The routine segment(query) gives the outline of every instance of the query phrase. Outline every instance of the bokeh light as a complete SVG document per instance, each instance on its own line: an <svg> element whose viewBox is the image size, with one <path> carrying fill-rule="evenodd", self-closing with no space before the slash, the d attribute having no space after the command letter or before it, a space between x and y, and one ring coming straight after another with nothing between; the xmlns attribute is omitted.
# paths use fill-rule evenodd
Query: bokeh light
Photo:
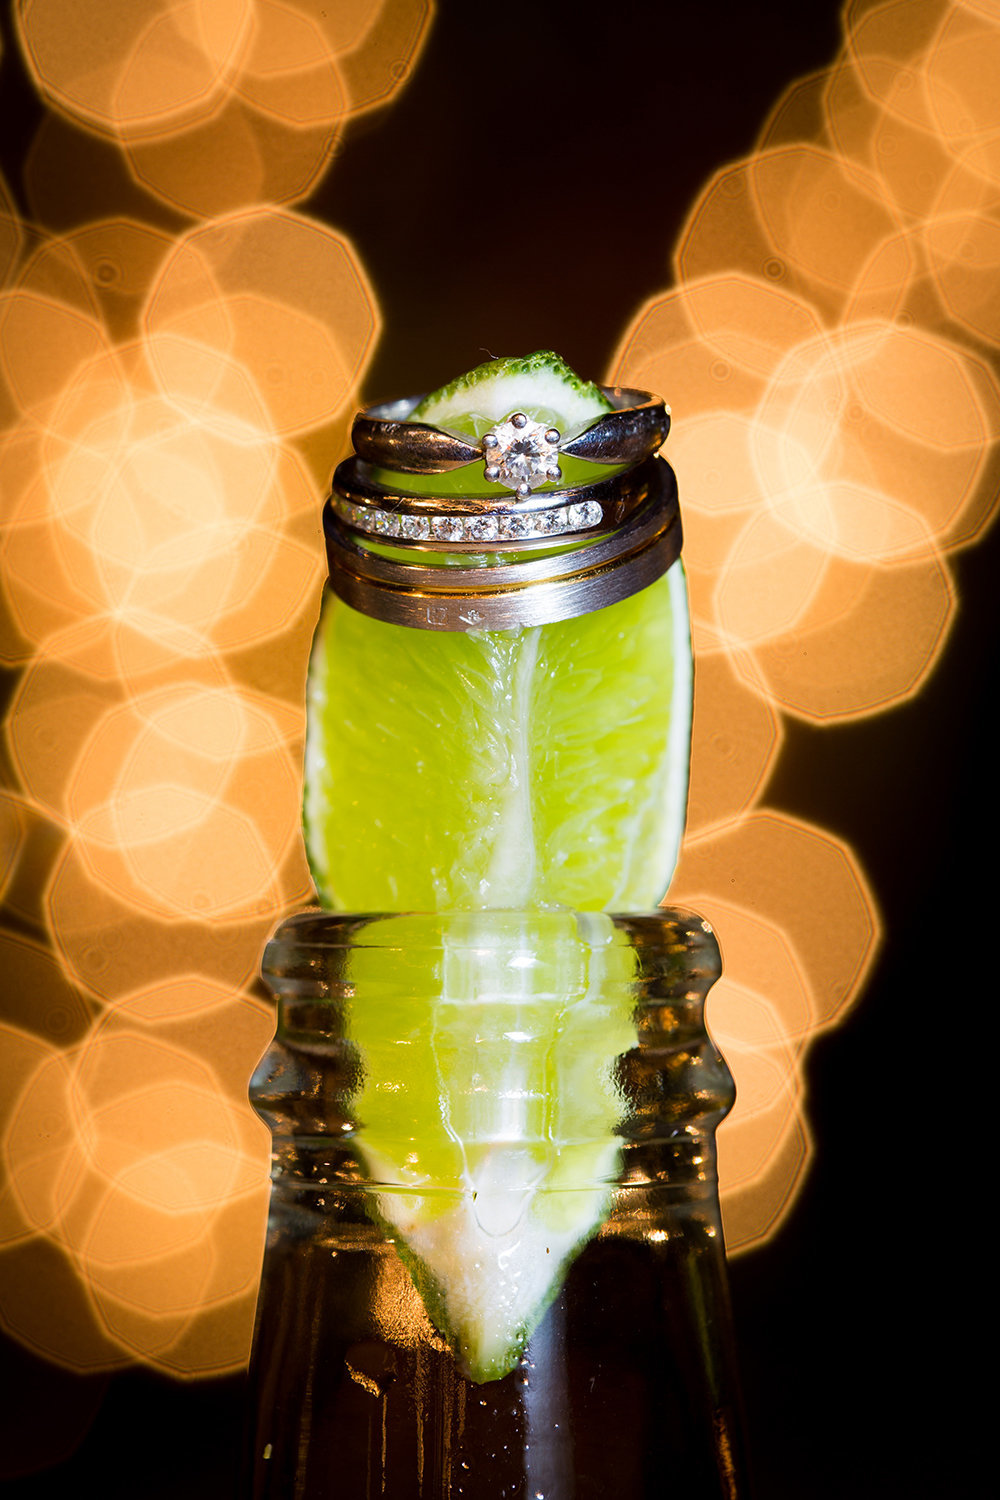
<svg viewBox="0 0 1000 1500"><path fill-rule="evenodd" d="M728 1245L743 1249L773 1233L793 1201L811 1151L799 1067L809 1040L841 1017L860 992L878 946L881 926L872 893L850 848L823 831L773 811L759 809L718 829L688 839L675 879L675 889L715 927L723 952L724 972L709 996L708 1024L722 1046L742 1103L719 1129L720 1176Z"/></svg>
<svg viewBox="0 0 1000 1500"><path fill-rule="evenodd" d="M425 38L432 11L430 0L365 0L349 6L325 6L310 0L158 0L138 7L130 0L21 0L16 12L23 55L36 86L51 107L79 129L95 133L121 151L124 164L142 190L182 213L208 218L246 206L295 202L311 192L334 158L344 126L352 117L389 101L405 81Z"/></svg>
<svg viewBox="0 0 1000 1500"><path fill-rule="evenodd" d="M123 217L88 222L74 231L44 239L18 269L17 286L22 289L81 309L99 320L116 341L129 339L136 325L137 313L155 270L172 246L171 236L156 228Z"/></svg>
<svg viewBox="0 0 1000 1500"><path fill-rule="evenodd" d="M87 126L113 134L171 129L178 122L210 113L235 72L249 43L253 22L253 5L247 0L157 0L140 8L126 0L84 0L83 4L62 0L26 0L17 8L21 40L39 89Z"/></svg>
<svg viewBox="0 0 1000 1500"><path fill-rule="evenodd" d="M154 365L166 391L175 385L175 360L178 349L186 368L188 340L231 357L256 374L275 432L289 435L330 422L355 388L378 326L372 294L350 244L321 224L291 212L263 209L219 220L182 237L157 276L148 301L145 321Z"/></svg>
<svg viewBox="0 0 1000 1500"><path fill-rule="evenodd" d="M755 151L715 173L692 205L673 254L676 285L645 303L624 333L610 374L621 382L668 392L675 423L669 446L681 488L697 660L689 835L670 896L703 912L717 926L727 968L710 1001L710 1015L737 1079L740 1103L720 1132L721 1181L729 1247L738 1249L773 1234L805 1178L811 1147L801 1083L803 1049L857 994L880 938L877 900L851 851L826 830L801 828L766 804L786 716L824 725L879 714L917 693L941 659L958 606L949 555L974 543L995 520L1000 407L996 278L1000 248L1000 107L995 86L1000 24L997 6L941 0L851 0L844 10L845 47L827 69L791 84L763 123ZM821 936L840 950L818 951Z"/></svg>
<svg viewBox="0 0 1000 1500"><path fill-rule="evenodd" d="M116 159L122 211L79 213L71 229L24 223L0 183L0 434L5 474L1 658L13 675L0 748L0 888L12 927L0 927L0 953L11 992L3 1024L4 1114L0 1130L0 1318L11 1333L47 1359L90 1374L139 1360L184 1377L238 1368L248 1351L266 1205L268 1136L247 1102L247 1080L273 1028L273 1010L250 993L268 931L312 892L299 833L305 672L321 581L316 464L342 436L379 328L379 313L354 248L330 227L275 205L302 197L330 165L345 122L401 88L427 27L430 5L393 0L334 9L279 0L160 0L148 7L28 0L16 12L27 66L48 106L24 175L36 210L65 189L89 150ZM208 222L170 230L156 201ZM45 182L48 145L59 137L57 187Z"/></svg>
<svg viewBox="0 0 1000 1500"><path fill-rule="evenodd" d="M23 234L19 218L11 199L6 182L0 173L0 288L4 285L17 261L23 242Z"/></svg>
<svg viewBox="0 0 1000 1500"><path fill-rule="evenodd" d="M12 290L0 295L0 398L10 420L21 414L27 422L43 421L54 398L62 392L79 367L109 351L109 341L97 318L45 294L22 290Z"/></svg>

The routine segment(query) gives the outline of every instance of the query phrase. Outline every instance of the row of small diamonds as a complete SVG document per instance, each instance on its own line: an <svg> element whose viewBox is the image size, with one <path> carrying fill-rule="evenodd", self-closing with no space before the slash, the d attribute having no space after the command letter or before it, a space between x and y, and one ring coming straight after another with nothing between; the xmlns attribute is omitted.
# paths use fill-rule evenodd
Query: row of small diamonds
<svg viewBox="0 0 1000 1500"><path fill-rule="evenodd" d="M358 530L376 535L414 540L437 539L450 542L530 539L590 529L602 520L602 505L592 500L530 513L481 513L467 516L399 514L337 500L337 513L348 525Z"/></svg>

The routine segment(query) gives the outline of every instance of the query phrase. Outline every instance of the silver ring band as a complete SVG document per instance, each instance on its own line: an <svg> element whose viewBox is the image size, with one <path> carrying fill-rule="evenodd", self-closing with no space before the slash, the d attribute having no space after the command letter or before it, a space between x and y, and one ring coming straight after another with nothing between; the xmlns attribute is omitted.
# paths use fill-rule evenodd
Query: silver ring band
<svg viewBox="0 0 1000 1500"><path fill-rule="evenodd" d="M352 608L386 622L442 631L492 630L551 623L600 609L640 591L661 576L680 555L682 537L676 482L672 469L661 459L654 459L647 498L615 530L581 547L573 547L542 558L489 566L426 566L383 558L365 548L338 516L331 501L323 512L331 589Z"/></svg>
<svg viewBox="0 0 1000 1500"><path fill-rule="evenodd" d="M368 407L356 415L352 430L352 442L358 456L377 467L413 474L443 473L479 461L488 461L485 442L472 443L441 429L419 422L409 422L408 415L424 397L419 395ZM662 398L638 389L601 386L601 390L615 407L567 443L554 443L560 455L611 465L632 465L652 455L661 446L669 431L670 415Z"/></svg>
<svg viewBox="0 0 1000 1500"><path fill-rule="evenodd" d="M354 531L422 550L440 550L475 551L534 550L549 543L551 537L597 536L618 526L644 501L657 480L652 460L589 485L540 492L521 502L512 496L486 497L432 497L391 490L368 479L367 465L354 457L341 462L334 475L331 505L340 521Z"/></svg>

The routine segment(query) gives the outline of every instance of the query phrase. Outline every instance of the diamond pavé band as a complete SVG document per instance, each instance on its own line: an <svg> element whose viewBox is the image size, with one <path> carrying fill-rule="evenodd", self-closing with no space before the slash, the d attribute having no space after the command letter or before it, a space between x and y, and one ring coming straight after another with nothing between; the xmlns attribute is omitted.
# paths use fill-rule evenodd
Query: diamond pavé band
<svg viewBox="0 0 1000 1500"><path fill-rule="evenodd" d="M652 460L592 484L542 492L524 502L511 497L431 497L390 490L368 478L367 465L353 457L337 466L330 503L342 523L361 534L432 550L444 543L448 550L482 550L484 543L499 550L544 544L551 537L572 538L577 532L593 537L618 526L645 499L656 476Z"/></svg>

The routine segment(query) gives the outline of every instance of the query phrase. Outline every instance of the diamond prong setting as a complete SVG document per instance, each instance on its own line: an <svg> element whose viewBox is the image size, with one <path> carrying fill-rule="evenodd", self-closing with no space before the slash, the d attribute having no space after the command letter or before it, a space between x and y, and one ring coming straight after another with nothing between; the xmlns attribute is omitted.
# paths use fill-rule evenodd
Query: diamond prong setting
<svg viewBox="0 0 1000 1500"><path fill-rule="evenodd" d="M484 476L488 482L502 484L523 500L535 489L562 476L558 462L561 433L556 427L539 422L532 422L525 412L515 412L485 435L482 440L485 461Z"/></svg>

